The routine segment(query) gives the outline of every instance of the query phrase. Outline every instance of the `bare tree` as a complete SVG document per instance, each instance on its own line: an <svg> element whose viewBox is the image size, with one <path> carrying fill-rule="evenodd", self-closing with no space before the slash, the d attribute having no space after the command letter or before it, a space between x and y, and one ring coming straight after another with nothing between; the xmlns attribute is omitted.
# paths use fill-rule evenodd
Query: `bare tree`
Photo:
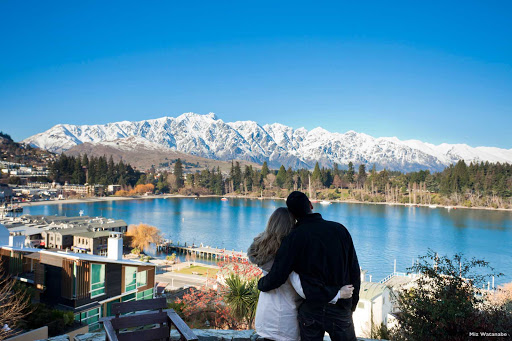
<svg viewBox="0 0 512 341"><path fill-rule="evenodd" d="M163 238L162 239L161 231L156 227L141 223L138 225L130 225L128 231L126 235L132 238L131 242L131 246L141 251L148 248L151 243L157 244L161 242Z"/></svg>
<svg viewBox="0 0 512 341"><path fill-rule="evenodd" d="M29 294L18 288L17 287L17 281L9 276L4 275L0 268L0 341L13 336L20 331L14 331L17 323L29 312L30 302Z"/></svg>
<svg viewBox="0 0 512 341"><path fill-rule="evenodd" d="M276 177L273 173L269 173L264 180L266 188L268 184L268 186L271 190L272 189L274 182L275 184Z"/></svg>

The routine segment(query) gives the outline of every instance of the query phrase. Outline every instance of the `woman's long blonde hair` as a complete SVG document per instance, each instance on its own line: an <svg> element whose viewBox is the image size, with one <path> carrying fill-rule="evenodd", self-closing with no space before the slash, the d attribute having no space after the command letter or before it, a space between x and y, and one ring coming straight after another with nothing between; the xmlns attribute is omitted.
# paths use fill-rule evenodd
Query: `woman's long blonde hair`
<svg viewBox="0 0 512 341"><path fill-rule="evenodd" d="M280 246L282 241L291 231L296 222L286 207L280 207L273 212L269 219L265 230L255 238L249 250L248 255L251 260L258 265L262 265L272 260L275 256Z"/></svg>

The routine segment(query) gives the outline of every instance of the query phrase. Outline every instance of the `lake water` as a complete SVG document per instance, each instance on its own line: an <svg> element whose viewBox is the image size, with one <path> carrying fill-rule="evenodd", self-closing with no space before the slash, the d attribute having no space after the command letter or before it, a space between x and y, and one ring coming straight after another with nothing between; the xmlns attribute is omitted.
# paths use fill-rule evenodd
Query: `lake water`
<svg viewBox="0 0 512 341"><path fill-rule="evenodd" d="M463 252L466 256L486 260L505 276L496 279L496 283L512 282L512 212L480 210L435 208L343 203L334 203L327 206L316 204L314 210L322 214L325 219L339 222L345 225L351 233L362 268L368 270L375 280L380 280L392 272L395 258L397 262L397 271L404 272L419 255L424 255L430 247L441 255ZM283 200L266 200L232 199L224 203L218 198L201 198L197 200L189 198L156 199L101 202L24 207L24 214L35 214L77 216L82 209L86 215L123 219L130 224L145 223L156 226L161 229L165 238L184 242L245 251L257 234L264 230L268 218L275 208L286 205Z"/></svg>

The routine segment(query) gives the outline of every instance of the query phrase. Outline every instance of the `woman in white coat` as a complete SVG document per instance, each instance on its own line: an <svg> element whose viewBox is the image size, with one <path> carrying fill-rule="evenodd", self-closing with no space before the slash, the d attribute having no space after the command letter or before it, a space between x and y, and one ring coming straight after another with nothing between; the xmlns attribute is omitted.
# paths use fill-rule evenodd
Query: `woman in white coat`
<svg viewBox="0 0 512 341"><path fill-rule="evenodd" d="M255 319L255 324L256 332L262 337L267 340L282 341L295 341L300 340L300 336L297 315L298 307L304 297L299 277L296 273L292 272L287 281L280 287L274 290L267 292L260 292ZM248 251L249 260L260 267L265 275L272 267L273 261L282 241L291 231L295 224L294 218L290 214L287 208L282 207L275 210L270 217L265 230L255 238ZM346 298L351 297L353 288L352 286L344 286L339 293L331 303L335 303L338 298Z"/></svg>

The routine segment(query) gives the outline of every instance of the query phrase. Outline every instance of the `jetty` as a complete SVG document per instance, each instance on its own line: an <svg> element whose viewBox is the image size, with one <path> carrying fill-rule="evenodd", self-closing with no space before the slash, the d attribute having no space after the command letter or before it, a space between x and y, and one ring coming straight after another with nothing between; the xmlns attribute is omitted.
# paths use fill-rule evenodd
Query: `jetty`
<svg viewBox="0 0 512 341"><path fill-rule="evenodd" d="M180 254L187 255L195 255L200 258L223 261L228 260L233 260L244 261L248 260L247 253L242 251L228 250L221 248L212 247L208 246L204 246L202 243L198 246L194 244L190 245L187 245L187 242L180 246L180 242L175 243L171 240L165 240L164 242L156 246L157 252L167 253L170 254L174 252L178 255Z"/></svg>

